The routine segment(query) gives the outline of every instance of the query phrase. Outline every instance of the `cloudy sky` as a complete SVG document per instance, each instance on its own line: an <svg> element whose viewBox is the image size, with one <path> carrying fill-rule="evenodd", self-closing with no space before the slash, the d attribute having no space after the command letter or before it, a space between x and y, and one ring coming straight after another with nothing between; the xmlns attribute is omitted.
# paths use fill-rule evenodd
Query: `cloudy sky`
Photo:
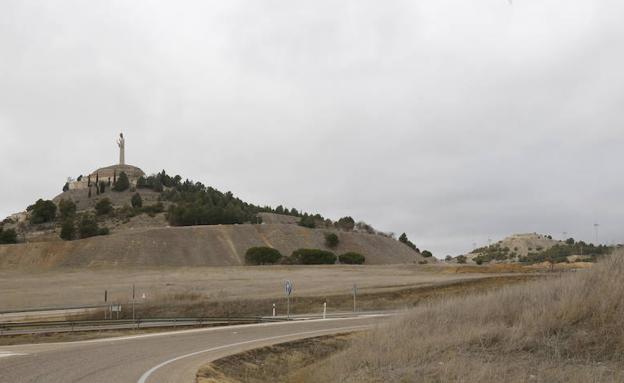
<svg viewBox="0 0 624 383"><path fill-rule="evenodd" d="M122 130L127 138L126 160L150 173L164 169L235 194L255 204L285 205L335 218L349 214L382 230L407 234L419 247L431 249L437 257L461 252L515 232L542 232L594 241L597 221L600 242L624 242L624 116L624 3L613 0L485 0L361 1L51 1L3 0L0 9L0 217L19 211L39 197L54 198L68 178L117 162L116 136Z"/></svg>

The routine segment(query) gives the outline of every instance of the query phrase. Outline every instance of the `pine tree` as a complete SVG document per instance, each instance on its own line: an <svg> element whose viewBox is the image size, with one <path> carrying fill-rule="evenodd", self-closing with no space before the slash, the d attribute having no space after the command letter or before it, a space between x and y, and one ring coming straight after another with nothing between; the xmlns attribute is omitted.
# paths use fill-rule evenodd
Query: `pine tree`
<svg viewBox="0 0 624 383"><path fill-rule="evenodd" d="M121 172L118 179L113 188L113 190L120 192L128 189L130 185L129 180L125 172Z"/></svg>

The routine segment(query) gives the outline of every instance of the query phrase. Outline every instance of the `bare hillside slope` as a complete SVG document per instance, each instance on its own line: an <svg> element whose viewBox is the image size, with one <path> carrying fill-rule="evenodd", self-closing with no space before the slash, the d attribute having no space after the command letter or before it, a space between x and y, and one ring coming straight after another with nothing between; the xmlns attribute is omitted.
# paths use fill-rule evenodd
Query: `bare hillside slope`
<svg viewBox="0 0 624 383"><path fill-rule="evenodd" d="M138 266L147 267L170 266L227 266L244 264L244 255L247 249L254 246L271 246L277 248L283 255L290 255L292 251L298 248L325 248L324 230L313 230L294 225L278 224L246 225L230 225L158 228L130 230L116 234L66 242L57 241L0 246L0 269L27 268L32 270L65 267ZM355 251L366 255L366 264L384 264L413 263L423 259L420 255L398 241L378 235L348 232L338 232L341 244L334 250L337 254L349 251Z"/></svg>

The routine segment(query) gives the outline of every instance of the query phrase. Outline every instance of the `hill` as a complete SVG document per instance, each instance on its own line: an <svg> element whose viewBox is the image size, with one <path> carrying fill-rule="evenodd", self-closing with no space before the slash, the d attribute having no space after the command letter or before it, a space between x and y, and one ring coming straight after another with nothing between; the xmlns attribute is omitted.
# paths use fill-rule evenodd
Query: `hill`
<svg viewBox="0 0 624 383"><path fill-rule="evenodd" d="M106 236L100 236L74 241L50 241L0 246L0 268L5 269L19 268L42 269L69 267L105 267L208 266L244 265L244 254L248 248L256 246L268 246L276 248L284 255L290 255L293 250L300 248L314 248L325 249L325 230L307 228L290 224L243 224L241 225L211 225L187 227L167 227L126 230ZM334 252L339 253L354 251L366 255L366 264L414 263L424 259L421 255L396 240L378 235L353 232L335 231L341 240Z"/></svg>
<svg viewBox="0 0 624 383"><path fill-rule="evenodd" d="M545 262L554 263L584 261L594 262L596 257L610 253L614 248L603 245L596 245L579 241L569 238L564 241L554 240L551 236L534 233L527 234L515 234L488 246L475 249L467 254L450 260L457 262L473 262L479 264L492 262L499 263L511 263L515 262L530 263L540 263Z"/></svg>
<svg viewBox="0 0 624 383"><path fill-rule="evenodd" d="M484 261L488 262L492 260L497 261L506 261L511 262L518 261L524 257L526 257L531 253L540 252L563 242L554 240L550 236L534 233L528 233L526 234L515 234L505 238L489 246L475 249L467 255L468 259L475 260L480 258Z"/></svg>

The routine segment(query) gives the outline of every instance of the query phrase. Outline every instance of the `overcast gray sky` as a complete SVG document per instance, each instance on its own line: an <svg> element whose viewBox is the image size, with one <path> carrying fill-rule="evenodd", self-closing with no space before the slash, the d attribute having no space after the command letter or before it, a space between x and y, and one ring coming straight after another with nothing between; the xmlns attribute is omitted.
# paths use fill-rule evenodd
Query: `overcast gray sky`
<svg viewBox="0 0 624 383"><path fill-rule="evenodd" d="M431 249L437 257L457 253L516 232L544 232L560 238L565 231L576 238L594 241L593 223L599 222L601 242L624 242L623 165L624 123L624 4L618 0L509 0L334 1L50 1L3 0L0 7L0 217L19 211L40 197L53 198L67 179L117 162L116 136L122 130L126 137L126 160L150 173L164 169L238 195L251 203L291 206L335 218L348 214L385 231L406 232L419 247Z"/></svg>

